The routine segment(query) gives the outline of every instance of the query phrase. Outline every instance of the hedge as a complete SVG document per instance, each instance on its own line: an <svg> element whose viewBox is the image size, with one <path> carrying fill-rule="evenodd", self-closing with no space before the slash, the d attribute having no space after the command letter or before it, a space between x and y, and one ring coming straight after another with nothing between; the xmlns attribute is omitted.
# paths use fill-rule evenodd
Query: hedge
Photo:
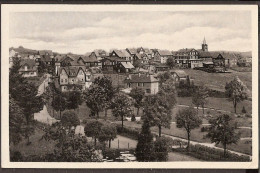
<svg viewBox="0 0 260 173"><path fill-rule="evenodd" d="M227 151L227 157L224 157L224 152L221 150L204 146L198 144L196 145L191 145L190 143L190 147L188 152L187 149L183 148L181 148L171 149L174 151L181 152L187 155L197 158L201 160L210 161L226 161L243 162L249 162L250 160L251 159L247 156L240 156L238 155Z"/></svg>
<svg viewBox="0 0 260 173"><path fill-rule="evenodd" d="M120 135L136 140L138 140L139 132L140 131L124 127L122 129L121 125L117 125L116 128L117 126L117 133Z"/></svg>

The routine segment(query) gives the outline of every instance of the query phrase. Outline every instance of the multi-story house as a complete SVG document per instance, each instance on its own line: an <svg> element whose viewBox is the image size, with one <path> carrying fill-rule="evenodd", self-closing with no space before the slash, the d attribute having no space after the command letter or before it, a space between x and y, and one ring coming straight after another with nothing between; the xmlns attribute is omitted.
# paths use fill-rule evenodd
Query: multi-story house
<svg viewBox="0 0 260 173"><path fill-rule="evenodd" d="M203 66L202 61L204 60L200 59L199 60L199 55L198 51L193 48L188 49L188 48L184 49L181 49L176 52L174 52L174 56L176 64L179 66L189 68L201 67Z"/></svg>
<svg viewBox="0 0 260 173"><path fill-rule="evenodd" d="M138 73L140 74L133 74L129 75L129 76L125 81L127 89L128 88L132 88L130 89L136 88L140 88L144 90L146 95L157 94L159 90L159 80L154 77L153 75L146 74L142 74Z"/></svg>
<svg viewBox="0 0 260 173"><path fill-rule="evenodd" d="M100 61L102 61L102 68L103 72L108 73L127 73L131 72L134 68L134 67L130 61L116 57L107 57Z"/></svg>
<svg viewBox="0 0 260 173"><path fill-rule="evenodd" d="M85 90L86 88L86 75L85 73L86 69L82 67L70 66L66 66L68 67L60 67L59 69L58 76L58 80L59 86L62 92L77 90ZM88 85L87 83L87 87L89 87Z"/></svg>
<svg viewBox="0 0 260 173"><path fill-rule="evenodd" d="M169 51L167 50L157 50L154 55L154 62L158 62L163 64L166 63L168 58L173 58L173 54Z"/></svg>
<svg viewBox="0 0 260 173"><path fill-rule="evenodd" d="M35 61L31 59L22 59L20 62L21 68L20 66L19 73L22 74L23 77L33 77L37 76L37 67Z"/></svg>

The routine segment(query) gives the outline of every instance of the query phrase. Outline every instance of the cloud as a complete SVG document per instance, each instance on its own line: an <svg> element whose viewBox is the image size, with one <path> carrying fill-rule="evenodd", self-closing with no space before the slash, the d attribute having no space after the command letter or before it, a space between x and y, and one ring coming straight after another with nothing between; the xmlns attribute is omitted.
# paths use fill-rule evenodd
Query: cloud
<svg viewBox="0 0 260 173"><path fill-rule="evenodd" d="M229 50L246 51L251 50L251 17L249 12L229 11L218 11L214 12L66 12L16 13L11 15L10 20L10 45L15 47L21 45L25 47L37 49L49 49L64 53L68 52L83 53L99 48L108 50L112 48L118 48L123 49L127 47L135 47L142 46L152 48L175 50L182 48L189 47L199 48L203 38L206 37L210 50Z"/></svg>

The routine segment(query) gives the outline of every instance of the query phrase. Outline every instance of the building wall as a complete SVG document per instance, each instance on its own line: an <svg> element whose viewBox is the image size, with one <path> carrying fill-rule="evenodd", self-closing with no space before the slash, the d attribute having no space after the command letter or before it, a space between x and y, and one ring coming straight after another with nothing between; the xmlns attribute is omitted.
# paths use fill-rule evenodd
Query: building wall
<svg viewBox="0 0 260 173"><path fill-rule="evenodd" d="M159 83L157 82L153 82L155 83L128 83L128 87L133 88L140 88L144 90L145 92L145 94L154 94L158 93L159 89Z"/></svg>
<svg viewBox="0 0 260 173"><path fill-rule="evenodd" d="M68 76L64 69L63 68L60 74L60 85L65 85L69 83L68 78Z"/></svg>
<svg viewBox="0 0 260 173"><path fill-rule="evenodd" d="M164 56L161 56L161 63L164 64L167 62L168 57Z"/></svg>
<svg viewBox="0 0 260 173"><path fill-rule="evenodd" d="M80 69L77 76L77 81L80 83L84 83L85 81L85 75L82 69Z"/></svg>
<svg viewBox="0 0 260 173"><path fill-rule="evenodd" d="M21 73L23 77L33 77L37 76L37 72L33 71L35 72L31 71L26 71L28 72L20 72L20 75Z"/></svg>

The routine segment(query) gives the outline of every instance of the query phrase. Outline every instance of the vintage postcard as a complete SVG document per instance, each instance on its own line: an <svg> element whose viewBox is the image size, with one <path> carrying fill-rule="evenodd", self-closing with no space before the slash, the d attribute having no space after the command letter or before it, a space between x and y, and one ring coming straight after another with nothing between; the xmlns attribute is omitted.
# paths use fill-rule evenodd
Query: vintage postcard
<svg viewBox="0 0 260 173"><path fill-rule="evenodd" d="M1 5L2 34L1 46L1 84L1 104L2 152L1 159L3 168L221 168L250 169L258 167L258 31L258 5L87 5Z"/></svg>

